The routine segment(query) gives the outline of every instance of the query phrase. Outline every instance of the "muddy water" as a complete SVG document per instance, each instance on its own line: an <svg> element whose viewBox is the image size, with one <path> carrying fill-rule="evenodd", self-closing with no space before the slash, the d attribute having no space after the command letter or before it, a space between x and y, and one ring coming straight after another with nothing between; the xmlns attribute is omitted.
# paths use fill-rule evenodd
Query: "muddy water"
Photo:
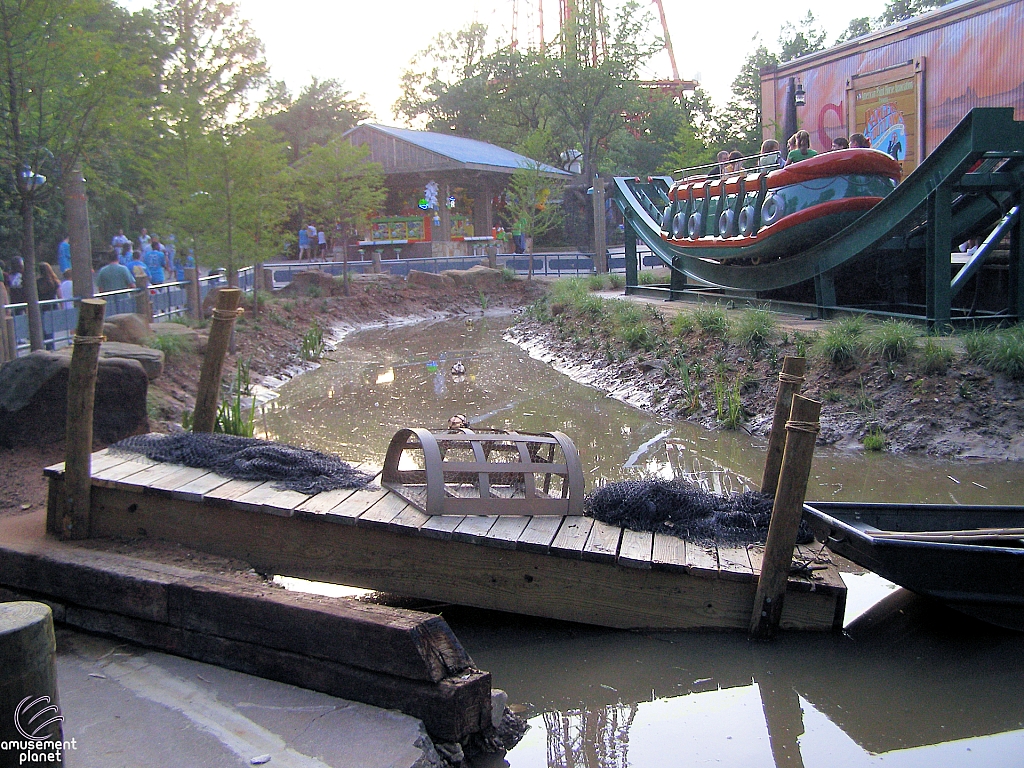
<svg viewBox="0 0 1024 768"><path fill-rule="evenodd" d="M527 714L531 727L522 743L495 764L527 768L687 766L1024 766L1024 636L990 628L921 600L869 574L848 576L847 632L841 636L786 635L773 644L755 644L736 634L627 633L459 608L442 611L475 659ZM265 415L264 428L274 438L336 452L348 459L379 466L391 435L402 426L443 426L454 413L466 413L475 424L535 431L558 429L568 434L581 450L589 488L598 483L643 475L671 476L695 473L710 489L737 490L758 484L765 444L741 433L711 434L685 423L664 423L570 380L500 338L507 320L490 318L365 331L349 336L321 368L291 381ZM807 495L815 499L982 503L1020 503L1024 465L974 464L818 451ZM461 376L451 372L457 361L467 369Z"/></svg>

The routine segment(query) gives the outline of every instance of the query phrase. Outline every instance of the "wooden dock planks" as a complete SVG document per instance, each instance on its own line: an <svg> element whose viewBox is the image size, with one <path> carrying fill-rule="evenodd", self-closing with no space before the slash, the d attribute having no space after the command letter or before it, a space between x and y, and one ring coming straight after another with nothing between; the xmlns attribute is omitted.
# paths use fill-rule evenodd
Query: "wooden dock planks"
<svg viewBox="0 0 1024 768"><path fill-rule="evenodd" d="M233 480L176 466L132 461L115 463L98 456L94 485L100 507L94 535L147 535L169 539L198 549L246 559L260 570L456 603L611 626L661 628L746 627L760 558L758 548L705 545L665 535L625 530L585 517L497 515L427 516L397 494L381 488L332 491L311 496L272 488L272 484ZM791 589L803 596L787 599L784 627L822 630L832 628L846 592L838 575L791 579ZM61 467L48 468L52 483L62 482ZM161 495L161 503L148 506L145 496Z"/></svg>

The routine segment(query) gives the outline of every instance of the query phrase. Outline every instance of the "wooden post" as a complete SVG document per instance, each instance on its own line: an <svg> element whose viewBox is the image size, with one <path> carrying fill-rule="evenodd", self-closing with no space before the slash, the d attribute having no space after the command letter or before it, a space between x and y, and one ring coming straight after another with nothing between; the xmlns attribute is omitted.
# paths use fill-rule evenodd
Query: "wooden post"
<svg viewBox="0 0 1024 768"><path fill-rule="evenodd" d="M55 638L51 609L43 603L26 601L0 603L0 713L0 741L5 744L2 754L4 766L20 765L23 761L32 764L44 762L48 765L64 765L63 750L58 746L63 740L62 719L59 715L58 685L55 658ZM19 749L12 742L28 742L32 748ZM33 739L24 738L27 731Z"/></svg>
<svg viewBox="0 0 1024 768"><path fill-rule="evenodd" d="M796 542L819 423L821 402L794 394L790 419L786 424L786 443L772 515L750 625L751 638L768 639L774 636L779 626L792 558Z"/></svg>
<svg viewBox="0 0 1024 768"><path fill-rule="evenodd" d="M198 277L198 269L194 268L185 268L185 278L188 283L187 292L187 297L189 313L195 319L202 320L202 310Z"/></svg>
<svg viewBox="0 0 1024 768"><path fill-rule="evenodd" d="M7 309L9 298L5 284L0 280L0 363L8 362L16 358L16 346L14 328L14 322Z"/></svg>
<svg viewBox="0 0 1024 768"><path fill-rule="evenodd" d="M273 293L274 287L274 279L273 270L269 268L263 268L263 289L268 295Z"/></svg>
<svg viewBox="0 0 1024 768"><path fill-rule="evenodd" d="M783 368L779 375L780 382L769 439L768 448L761 485L761 493L772 496L776 493L786 439L785 425L791 411L793 395L798 393L803 383L806 364L805 358L786 356L783 361Z"/></svg>
<svg viewBox="0 0 1024 768"><path fill-rule="evenodd" d="M608 271L607 258L606 218L605 205L605 183L599 176L595 176L593 182L594 248L594 262L595 272L601 274Z"/></svg>
<svg viewBox="0 0 1024 768"><path fill-rule="evenodd" d="M152 322L153 314L150 297L148 276L140 275L135 275L136 289L135 298L136 310L136 314L141 317L147 326Z"/></svg>
<svg viewBox="0 0 1024 768"><path fill-rule="evenodd" d="M213 312L213 316L209 338L203 362L197 394L193 422L193 433L213 432L215 423L224 359L237 316L237 310L241 296L241 290L236 288L221 288L218 293L216 307Z"/></svg>
<svg viewBox="0 0 1024 768"><path fill-rule="evenodd" d="M84 299L80 302L78 322L69 371L66 433L64 498L60 510L60 537L64 539L80 539L89 537L89 524L91 488L91 460L93 437L93 416L97 373L106 301L99 299Z"/></svg>

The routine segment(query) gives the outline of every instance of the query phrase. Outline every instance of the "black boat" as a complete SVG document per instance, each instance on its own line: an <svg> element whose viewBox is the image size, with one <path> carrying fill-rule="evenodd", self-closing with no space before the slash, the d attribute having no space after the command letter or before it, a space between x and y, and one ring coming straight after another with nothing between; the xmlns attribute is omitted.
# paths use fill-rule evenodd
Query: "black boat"
<svg viewBox="0 0 1024 768"><path fill-rule="evenodd" d="M804 504L804 516L817 537L833 552L911 591L940 600L954 609L999 626L1024 631L1024 507L836 502L811 502Z"/></svg>

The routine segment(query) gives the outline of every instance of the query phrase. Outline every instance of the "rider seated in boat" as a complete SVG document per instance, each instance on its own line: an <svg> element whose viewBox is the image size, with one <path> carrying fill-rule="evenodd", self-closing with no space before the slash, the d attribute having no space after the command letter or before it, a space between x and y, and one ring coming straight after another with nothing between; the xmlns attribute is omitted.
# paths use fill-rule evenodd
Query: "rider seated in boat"
<svg viewBox="0 0 1024 768"><path fill-rule="evenodd" d="M779 148L780 150L779 142L773 139L763 141L760 151L760 156L758 163L758 168L771 168L779 166L781 158Z"/></svg>
<svg viewBox="0 0 1024 768"><path fill-rule="evenodd" d="M850 136L850 148L870 148L871 146L870 141L863 133L855 133Z"/></svg>
<svg viewBox="0 0 1024 768"><path fill-rule="evenodd" d="M816 156L817 152L810 148L810 134L805 130L797 131L796 137L797 148L789 152L787 159L787 163L792 163L807 159Z"/></svg>

